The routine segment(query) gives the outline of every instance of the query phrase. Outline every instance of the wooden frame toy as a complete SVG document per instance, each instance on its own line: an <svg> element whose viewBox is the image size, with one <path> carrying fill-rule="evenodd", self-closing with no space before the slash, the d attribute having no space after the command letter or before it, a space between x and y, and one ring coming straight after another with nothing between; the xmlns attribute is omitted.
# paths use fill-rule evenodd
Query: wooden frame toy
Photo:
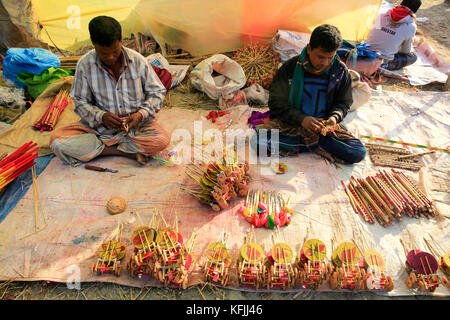
<svg viewBox="0 0 450 320"><path fill-rule="evenodd" d="M232 259L227 249L226 243L228 238L228 234L223 231L221 235L218 240L210 243L207 247L205 255L207 261L203 264L202 271L206 281L215 283L219 283L225 287L228 283L230 276L230 268L232 263Z"/></svg>
<svg viewBox="0 0 450 320"><path fill-rule="evenodd" d="M339 289L359 290L365 287L363 278L365 275L364 269L359 267L360 252L357 246L351 242L343 242L332 252L332 262L335 268L329 279L329 285L332 290Z"/></svg>
<svg viewBox="0 0 450 320"><path fill-rule="evenodd" d="M121 271L121 265L120 260L122 260L126 253L126 249L124 245L120 242L123 226L121 223L118 228L118 234L116 239L109 240L105 242L98 248L97 252L99 256L96 263L92 264L91 269L92 272L98 274L113 274L120 277Z"/></svg>
<svg viewBox="0 0 450 320"><path fill-rule="evenodd" d="M311 288L317 290L325 281L326 283L334 269L333 265L327 260L326 253L327 253L325 244L320 239L308 239L303 245L296 259L295 265L298 270L298 281L303 288Z"/></svg>
<svg viewBox="0 0 450 320"><path fill-rule="evenodd" d="M240 251L240 255L237 263L237 267L238 279L240 284L249 287L254 287L257 289L264 284L265 264L264 266L264 251L260 245L254 242L254 230L253 225L247 233L244 243L245 242Z"/></svg>
<svg viewBox="0 0 450 320"><path fill-rule="evenodd" d="M280 232L278 226L274 234L272 234L272 241L273 245L266 258L266 282L268 290L275 287L280 287L284 290L294 287L296 283L297 275L297 269L293 267L292 261L294 256L292 250L289 245L276 239L280 239Z"/></svg>

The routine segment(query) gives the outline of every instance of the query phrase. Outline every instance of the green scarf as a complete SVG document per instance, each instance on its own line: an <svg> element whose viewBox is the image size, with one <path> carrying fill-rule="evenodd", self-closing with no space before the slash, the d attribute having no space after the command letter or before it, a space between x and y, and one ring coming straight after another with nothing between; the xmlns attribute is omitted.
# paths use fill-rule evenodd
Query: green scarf
<svg viewBox="0 0 450 320"><path fill-rule="evenodd" d="M319 72L316 71L310 62L307 53L307 47L305 46L300 55L295 68L293 77L290 89L289 98L289 103L297 109L300 110L300 106L303 92L304 80L304 74L305 70L313 74L321 74L327 72L329 68L323 71ZM330 65L330 69L335 62L339 61L339 57L336 53Z"/></svg>

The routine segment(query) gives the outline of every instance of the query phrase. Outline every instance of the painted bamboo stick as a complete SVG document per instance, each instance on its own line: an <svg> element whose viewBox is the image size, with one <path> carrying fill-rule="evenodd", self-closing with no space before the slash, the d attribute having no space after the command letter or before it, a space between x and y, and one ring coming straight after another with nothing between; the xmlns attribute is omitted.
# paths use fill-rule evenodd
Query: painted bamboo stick
<svg viewBox="0 0 450 320"><path fill-rule="evenodd" d="M359 184L359 188L364 198L369 202L371 206L380 218L387 224L392 224L392 223L389 219L384 213L383 211L376 203L372 198L368 192L368 191L365 190L361 184ZM356 184L357 183L359 182L352 176L353 182L354 180Z"/></svg>

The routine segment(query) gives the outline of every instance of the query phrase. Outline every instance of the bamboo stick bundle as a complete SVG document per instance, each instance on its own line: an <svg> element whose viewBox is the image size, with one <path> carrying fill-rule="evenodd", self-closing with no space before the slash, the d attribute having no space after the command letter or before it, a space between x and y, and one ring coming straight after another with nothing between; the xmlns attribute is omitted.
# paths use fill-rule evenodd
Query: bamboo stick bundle
<svg viewBox="0 0 450 320"><path fill-rule="evenodd" d="M59 58L60 62L60 67L61 69L74 71L79 60L82 56L70 56L68 57L63 57Z"/></svg>
<svg viewBox="0 0 450 320"><path fill-rule="evenodd" d="M52 131L56 125L57 122L61 114L69 103L69 93L65 90L61 90L54 98L44 114L33 126L33 128L42 132L45 131Z"/></svg>
<svg viewBox="0 0 450 320"><path fill-rule="evenodd" d="M352 176L352 181L356 190L359 191L360 196L366 204L366 206L370 207L377 218L377 219L381 225L382 224L385 228L388 224L391 224L391 222L384 213L382 209L374 200L365 186Z"/></svg>
<svg viewBox="0 0 450 320"><path fill-rule="evenodd" d="M392 173L380 170L373 176L368 176L364 179L358 179L352 176L347 186L343 181L341 181L355 213L360 214L365 221L371 223L376 219L383 226L391 225L397 220L401 220L404 215L416 218L423 216L429 219L436 216L432 203L410 178L409 178L401 172L392 169Z"/></svg>
<svg viewBox="0 0 450 320"><path fill-rule="evenodd" d="M357 207L363 211L364 213L368 218L370 223L373 224L375 220L375 217L371 208L366 206L366 205L362 200L357 192L350 183L348 186L348 187L350 191L354 197L354 200L356 200Z"/></svg>
<svg viewBox="0 0 450 320"><path fill-rule="evenodd" d="M390 209L388 205L384 201L370 185L367 181L362 179L358 179L360 183L368 192L368 193L371 197L379 207L385 214L384 215L386 219L385 220L387 223L386 218L390 223L393 219L393 213Z"/></svg>
<svg viewBox="0 0 450 320"><path fill-rule="evenodd" d="M38 157L37 151L39 148L36 143L30 141L22 146L12 153L4 158L0 162L0 191L2 191L6 186L23 173L35 164L34 159Z"/></svg>
<svg viewBox="0 0 450 320"><path fill-rule="evenodd" d="M416 212L416 207L415 205L404 191L404 190L398 183L393 176L385 172L379 171L381 172L384 179L389 182L393 189L398 195L401 201L405 204L406 208L406 212L412 217L416 217L417 218L418 216Z"/></svg>
<svg viewBox="0 0 450 320"><path fill-rule="evenodd" d="M356 198L350 190L350 186L348 189L347 187L344 182L344 181L341 180L341 182L344 187L344 189L348 196L350 200L350 202L356 214L361 214L361 215L365 221L373 224L373 220L371 220L368 216L361 208L358 204L358 202L356 199Z"/></svg>
<svg viewBox="0 0 450 320"><path fill-rule="evenodd" d="M377 185L387 200L393 207L393 209L397 218L401 220L402 218L402 213L404 209L404 207L401 202L397 197L395 193L387 186L384 180L382 180L378 175L374 177L372 177L372 181Z"/></svg>

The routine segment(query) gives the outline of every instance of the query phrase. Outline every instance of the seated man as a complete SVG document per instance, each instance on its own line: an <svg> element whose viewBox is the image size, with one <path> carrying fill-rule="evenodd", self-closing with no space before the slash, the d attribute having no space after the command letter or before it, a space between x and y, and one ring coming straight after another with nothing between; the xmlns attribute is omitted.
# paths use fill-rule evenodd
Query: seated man
<svg viewBox="0 0 450 320"><path fill-rule="evenodd" d="M417 56L412 51L412 47L413 39L415 35L417 27L415 23L415 14L421 5L421 0L403 0L400 5L380 15L379 20L379 25L375 24L365 41L371 45L369 49L379 51L384 61L381 67L390 70L396 70L412 64L417 60Z"/></svg>
<svg viewBox="0 0 450 320"><path fill-rule="evenodd" d="M270 129L279 129L279 143L280 155L285 151L296 153L308 151L313 151L333 161L348 163L355 163L360 161L365 157L366 151L362 143L336 124L342 121L346 115L353 101L352 96L351 77L345 65L340 60L336 53L342 42L342 38L338 29L330 25L322 25L313 30L309 43L300 54L285 62L276 73L271 86L269 99L270 119L269 123L261 128ZM262 147L267 148L270 154L270 137L265 141L259 139L258 144ZM321 134L321 130L329 127L336 127L337 129L325 135Z"/></svg>
<svg viewBox="0 0 450 320"><path fill-rule="evenodd" d="M166 90L158 77L142 55L135 51L122 46L121 25L112 17L100 16L90 20L89 27L90 37L95 49L85 54L78 62L71 91L71 95L74 101L74 110L80 116L81 121L56 130L51 137L51 147L56 156L67 163L73 165L78 165L82 162L87 162L99 156L120 155L135 159L142 165L148 160L148 156L153 155L167 147L170 139L167 134L155 121L156 114L162 106Z"/></svg>

